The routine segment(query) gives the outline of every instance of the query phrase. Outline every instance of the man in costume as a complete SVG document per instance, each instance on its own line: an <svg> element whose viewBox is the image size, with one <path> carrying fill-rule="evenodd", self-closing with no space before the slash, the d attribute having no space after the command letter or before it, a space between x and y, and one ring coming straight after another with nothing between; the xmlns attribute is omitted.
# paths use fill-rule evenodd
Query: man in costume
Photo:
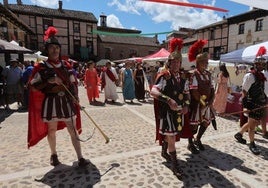
<svg viewBox="0 0 268 188"><path fill-rule="evenodd" d="M211 109L212 104L214 99L214 89L212 81L211 73L206 70L208 65L208 53L203 53L203 48L207 42L207 40L198 40L191 46L188 52L188 57L190 62L195 61L196 63L196 67L193 71L190 80L190 85L189 83L191 97L190 112L190 122L194 136L196 133L197 135L195 139L189 138L189 143L187 148L194 154L199 153L199 150L203 150L205 149L201 141L202 137L210 123L214 119L214 115Z"/></svg>
<svg viewBox="0 0 268 188"><path fill-rule="evenodd" d="M56 149L56 131L65 127L66 126L71 137L72 143L76 152L79 166L83 167L89 164L89 161L85 160L82 155L80 143L77 131L81 134L81 122L79 104L77 83L71 67L67 62L60 60L60 54L61 46L55 35L58 31L53 27L49 27L46 32L44 37L45 43L45 49L48 56L48 60L44 62L40 62L34 67L32 75L29 82L31 89L30 95L29 116L28 143L28 148L38 143L43 138L46 136L50 147L51 152L50 163L52 166L56 166L60 164Z"/></svg>
<svg viewBox="0 0 268 188"><path fill-rule="evenodd" d="M248 73L244 76L242 86L242 97L243 108L250 111L246 114L248 118L247 122L242 126L239 132L234 135L235 138L239 143L246 144L246 140L242 136L245 131L248 131L249 139L250 141L249 148L252 153L256 155L260 155L260 151L255 144L254 139L255 133L255 129L258 125L262 119L266 117L266 109L265 107L267 98L264 91L264 84L266 80L265 76L262 72L266 64L266 59L258 54L262 55L266 53L266 50L262 48L260 48L254 61L254 68ZM265 53L263 52L261 51L265 51Z"/></svg>
<svg viewBox="0 0 268 188"><path fill-rule="evenodd" d="M106 67L102 70L101 76L100 74L101 80L101 89L104 89L105 99L105 103L110 99L112 100L112 104L113 103L119 98L116 90L117 86L116 84L117 84L119 78L117 73L116 72L115 68L113 68L110 61L106 63Z"/></svg>
<svg viewBox="0 0 268 188"><path fill-rule="evenodd" d="M156 81L151 90L151 95L155 98L154 103L155 114L156 122L156 140L159 140L159 145L162 145L162 151L161 155L169 162L171 161L172 169L173 173L180 179L182 175L182 171L178 168L175 143L183 135L187 137L192 137L191 133L192 132L188 130L188 134L190 133L190 135L187 134L187 127L189 130L188 108L189 102L189 94L188 81L181 76L180 72L181 62L182 58L180 50L181 50L183 41L177 38L173 38L169 44L169 48L170 54L168 58L167 66L169 70L163 71L157 76Z"/></svg>
<svg viewBox="0 0 268 188"><path fill-rule="evenodd" d="M268 62L266 59L266 64L262 64L264 65L264 70L262 72L264 75L266 79L264 87L265 95L266 93L266 98L268 99ZM267 119L268 121L267 117L263 117L261 121L261 125L262 137L266 139L268 139L267 124ZM268 100L267 99L266 101L266 105L268 104ZM267 112L267 107L266 109L266 114Z"/></svg>

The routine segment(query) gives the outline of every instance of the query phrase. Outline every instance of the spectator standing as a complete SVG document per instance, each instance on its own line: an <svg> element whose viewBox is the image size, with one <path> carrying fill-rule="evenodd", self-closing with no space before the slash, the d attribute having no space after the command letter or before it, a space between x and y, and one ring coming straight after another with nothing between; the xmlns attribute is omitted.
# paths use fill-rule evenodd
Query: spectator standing
<svg viewBox="0 0 268 188"><path fill-rule="evenodd" d="M22 69L17 65L19 65L19 61L16 59L11 59L10 62L10 66L7 66L2 72L2 76L4 77L6 84L6 109L9 110L10 110L9 105L14 99L16 100L19 106L23 103L23 99L22 94L23 96L23 90L21 82L22 82Z"/></svg>
<svg viewBox="0 0 268 188"><path fill-rule="evenodd" d="M123 93L124 101L129 100L133 103L133 99L135 98L135 90L134 83L133 72L131 68L130 67L130 62L127 62L126 61L124 70L122 70L122 89Z"/></svg>
<svg viewBox="0 0 268 188"><path fill-rule="evenodd" d="M87 64L87 68L85 72L84 83L84 85L87 91L87 96L90 104L93 104L93 102L96 102L96 98L100 98L99 97L98 80L99 81L97 72L93 65L95 65L93 61L89 61Z"/></svg>
<svg viewBox="0 0 268 188"><path fill-rule="evenodd" d="M134 71L135 90L135 93L136 99L140 101L140 100L145 101L145 81L146 77L141 63L137 63L136 68Z"/></svg>
<svg viewBox="0 0 268 188"><path fill-rule="evenodd" d="M29 79L32 73L34 62L26 61L24 62L25 70L23 72L22 78L24 86L24 101L23 105L24 109L27 109L28 108L29 98L29 89L28 85Z"/></svg>
<svg viewBox="0 0 268 188"><path fill-rule="evenodd" d="M226 108L227 103L228 89L228 84L230 79L229 77L229 73L226 68L225 64L223 63L224 64L220 64L219 69L220 71L217 77L217 83L215 91L215 98L213 104L213 106L216 112L220 114L220 113L224 113Z"/></svg>

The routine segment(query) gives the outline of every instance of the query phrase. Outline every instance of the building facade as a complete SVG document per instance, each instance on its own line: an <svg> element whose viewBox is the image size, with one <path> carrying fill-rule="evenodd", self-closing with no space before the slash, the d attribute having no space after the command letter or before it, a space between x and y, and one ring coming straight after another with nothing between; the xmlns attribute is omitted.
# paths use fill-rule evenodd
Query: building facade
<svg viewBox="0 0 268 188"><path fill-rule="evenodd" d="M27 48L28 46L29 36L34 34L34 33L31 28L22 21L12 12L0 3L0 39L4 40L5 41L14 41L19 45ZM4 67L9 64L9 60L11 59L11 55L10 52L6 52L5 50L0 50L1 51L0 56L0 66ZM18 53L18 57L20 61L23 61L23 55L22 53Z"/></svg>
<svg viewBox="0 0 268 188"><path fill-rule="evenodd" d="M117 28L107 27L106 19L106 15L101 15L100 18L101 25L98 28L98 50L99 54L98 55L99 59L104 59L117 60L129 58L134 57L143 57L153 53L159 50L160 46L158 41L157 36L153 37L146 37L140 36L141 31L137 30L123 29Z"/></svg>
<svg viewBox="0 0 268 188"><path fill-rule="evenodd" d="M58 38L62 46L61 51L62 55L69 56L74 59L83 60L90 59L96 57L98 53L97 50L97 35L92 34L92 30L97 29L97 19L92 13L77 11L63 9L62 1L59 1L58 9L45 8L43 7L32 5L25 5L19 0L17 0L17 4L8 4L8 0L4 0L4 6L13 12L14 14L34 31L34 34L29 36L29 48L36 51L44 51L44 42L43 38L46 30L49 26L55 26L58 30L57 38Z"/></svg>
<svg viewBox="0 0 268 188"><path fill-rule="evenodd" d="M12 12L0 3L0 39L6 40L9 41L13 40L18 41L21 43L21 46L27 46L28 36L34 34L33 30L27 25L23 22Z"/></svg>
<svg viewBox="0 0 268 188"><path fill-rule="evenodd" d="M208 52L210 55L210 59L216 60L220 60L220 55L227 52L228 40L228 23L226 19L223 19L223 20L203 27L199 28L192 32L192 34L188 37L184 39L184 50L187 54L188 48L195 42L200 39L204 39L208 40L208 42L205 46L203 50L204 52Z"/></svg>
<svg viewBox="0 0 268 188"><path fill-rule="evenodd" d="M54 9L31 5L24 5L21 0L17 0L17 4L9 4L7 0L3 0L3 7L12 15L16 17L21 24L23 32L17 32L19 27L7 26L6 17L1 11L0 28L7 28L8 35L4 32L0 33L9 40L12 40L12 36L18 38L24 42L26 47L36 51L44 51L44 43L43 39L44 33L49 26L55 26L59 31L57 36L61 42L62 48L62 55L71 57L77 60L87 60L91 59L95 60L106 59L115 60L133 57L143 57L157 51L162 47L168 49L168 41L173 37L178 37L183 38L184 42L182 53L186 54L190 46L199 39L207 39L208 43L203 49L210 54L210 58L214 60L219 60L221 54L227 53L250 45L259 43L268 40L268 11L258 9L254 9L245 13L227 18L223 18L223 20L197 29L182 28L167 35L167 40L160 45L157 36L151 37L144 37L140 35L142 31L129 29L113 28L107 26L105 14L100 16L100 26L97 25L98 21L92 13L88 12L76 11L63 9L63 5L61 0L58 1L58 8ZM24 37L17 33L25 33Z"/></svg>
<svg viewBox="0 0 268 188"><path fill-rule="evenodd" d="M241 14L228 18L228 25L229 29L228 38L228 52L229 52L249 46L255 44L263 42L268 40L268 11L266 10L254 9L250 11L242 14Z"/></svg>
<svg viewBox="0 0 268 188"><path fill-rule="evenodd" d="M215 60L220 60L220 55L226 53L249 46L253 44L261 43L268 40L268 10L254 9L245 13L234 16L227 18L223 18L223 20L203 27L197 29L190 35L184 39L184 51L187 52L189 47L196 41L199 39L207 39L208 41L207 45L204 47L204 51L207 51L210 55L210 59Z"/></svg>

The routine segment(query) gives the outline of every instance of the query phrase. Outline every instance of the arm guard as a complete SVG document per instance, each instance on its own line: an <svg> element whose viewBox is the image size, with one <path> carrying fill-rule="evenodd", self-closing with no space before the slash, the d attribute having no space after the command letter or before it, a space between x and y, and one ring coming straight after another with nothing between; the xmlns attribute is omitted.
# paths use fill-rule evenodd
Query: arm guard
<svg viewBox="0 0 268 188"><path fill-rule="evenodd" d="M162 102L168 103L171 98L165 95L161 94L162 95L158 96L158 100Z"/></svg>

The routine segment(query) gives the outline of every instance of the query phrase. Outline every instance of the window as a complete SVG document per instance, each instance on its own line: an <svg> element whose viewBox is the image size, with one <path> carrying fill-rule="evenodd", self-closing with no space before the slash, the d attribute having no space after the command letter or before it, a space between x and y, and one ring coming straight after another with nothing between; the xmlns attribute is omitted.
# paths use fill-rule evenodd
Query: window
<svg viewBox="0 0 268 188"><path fill-rule="evenodd" d="M78 60L80 57L80 53L81 41L80 40L76 40L75 38L73 47L74 49L74 55Z"/></svg>
<svg viewBox="0 0 268 188"><path fill-rule="evenodd" d="M87 46L89 54L93 54L93 42L91 41L87 41Z"/></svg>
<svg viewBox="0 0 268 188"><path fill-rule="evenodd" d="M257 20L256 23L256 31L262 31L263 25L263 19L259 19L261 20Z"/></svg>
<svg viewBox="0 0 268 188"><path fill-rule="evenodd" d="M110 59L111 57L111 49L109 48L105 48L105 59Z"/></svg>
<svg viewBox="0 0 268 188"><path fill-rule="evenodd" d="M214 48L213 59L215 60L219 60L220 59L221 51L222 48L220 47L216 47Z"/></svg>
<svg viewBox="0 0 268 188"><path fill-rule="evenodd" d="M38 49L38 43L36 39L31 38L30 43L30 49Z"/></svg>
<svg viewBox="0 0 268 188"><path fill-rule="evenodd" d="M53 26L53 21L50 19L43 19L43 27L45 31L47 30L49 26Z"/></svg>
<svg viewBox="0 0 268 188"><path fill-rule="evenodd" d="M29 25L30 27L34 27L35 25L35 17L31 16L29 18Z"/></svg>
<svg viewBox="0 0 268 188"><path fill-rule="evenodd" d="M239 24L239 27L238 34L244 34L245 24Z"/></svg>
<svg viewBox="0 0 268 188"><path fill-rule="evenodd" d="M80 24L78 23L74 23L74 25L73 29L75 33L80 33Z"/></svg>
<svg viewBox="0 0 268 188"><path fill-rule="evenodd" d="M137 57L137 51L133 49L130 49L130 53L129 55L130 59L132 57Z"/></svg>
<svg viewBox="0 0 268 188"><path fill-rule="evenodd" d="M124 52L125 51L121 50L119 56L120 59L123 59L124 57Z"/></svg>
<svg viewBox="0 0 268 188"><path fill-rule="evenodd" d="M14 28L14 40L18 40L18 29L16 28Z"/></svg>
<svg viewBox="0 0 268 188"><path fill-rule="evenodd" d="M93 25L88 25L86 26L87 32L86 30L87 34L92 34L92 29L93 31L92 26Z"/></svg>
<svg viewBox="0 0 268 188"><path fill-rule="evenodd" d="M210 30L210 38L211 40L215 39L215 30Z"/></svg>

